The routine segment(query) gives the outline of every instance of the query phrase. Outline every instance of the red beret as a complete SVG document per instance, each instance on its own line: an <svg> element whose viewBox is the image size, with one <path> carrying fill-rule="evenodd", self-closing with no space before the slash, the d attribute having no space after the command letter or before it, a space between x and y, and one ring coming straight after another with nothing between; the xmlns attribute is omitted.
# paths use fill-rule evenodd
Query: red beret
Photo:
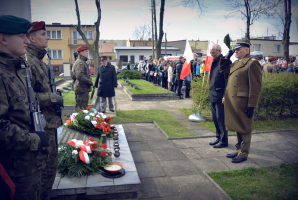
<svg viewBox="0 0 298 200"><path fill-rule="evenodd" d="M31 23L33 24L33 27L30 32L36 31L39 30L46 30L46 26L44 21L38 21L40 22L36 21Z"/></svg>
<svg viewBox="0 0 298 200"><path fill-rule="evenodd" d="M252 57L256 60L257 60L259 59L255 56Z"/></svg>
<svg viewBox="0 0 298 200"><path fill-rule="evenodd" d="M269 57L270 62L271 61L274 61L278 59L275 57Z"/></svg>
<svg viewBox="0 0 298 200"><path fill-rule="evenodd" d="M88 50L87 46L81 46L77 48L76 51L78 52L86 50Z"/></svg>

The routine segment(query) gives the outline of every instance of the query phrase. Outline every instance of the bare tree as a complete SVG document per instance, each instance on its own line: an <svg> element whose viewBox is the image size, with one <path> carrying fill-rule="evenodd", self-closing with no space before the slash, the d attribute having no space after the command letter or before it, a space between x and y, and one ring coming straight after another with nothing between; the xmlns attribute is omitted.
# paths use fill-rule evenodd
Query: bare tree
<svg viewBox="0 0 298 200"><path fill-rule="evenodd" d="M199 15L199 16L204 14L205 11L206 13L207 7L207 6L204 1L205 0L182 0L182 5L185 7L194 8L192 9L197 9L197 11Z"/></svg>
<svg viewBox="0 0 298 200"><path fill-rule="evenodd" d="M142 25L136 26L134 31L133 32L133 38L135 38L135 39L143 41L143 46L145 46L145 41L149 39L151 36L151 27L145 24L146 25Z"/></svg>
<svg viewBox="0 0 298 200"><path fill-rule="evenodd" d="M284 47L284 58L289 64L290 59L289 58L289 51L290 35L289 36L290 32L291 16L291 0L284 0L284 21L283 19L284 29L282 43Z"/></svg>
<svg viewBox="0 0 298 200"><path fill-rule="evenodd" d="M157 43L157 32L156 17L156 7L155 0L152 0L153 17L154 34L155 46ZM159 57L156 53L156 57L159 58ZM153 58L155 58L155 55L153 55ZM155 48L156 50L156 45Z"/></svg>
<svg viewBox="0 0 298 200"><path fill-rule="evenodd" d="M157 38L156 21L155 22L155 31L156 37L155 35L156 41L156 57L159 58L161 57L161 47L162 39L164 34L163 29L164 10L165 4L165 0L161 0L160 13L159 28L159 32L158 41Z"/></svg>
<svg viewBox="0 0 298 200"><path fill-rule="evenodd" d="M97 21L93 24L95 24L95 28L96 34L94 44L95 49L92 49L92 48L87 39L84 33L82 32L81 27L81 23L79 9L77 0L75 0L76 9L76 13L78 22L78 24L76 28L78 32L81 36L83 40L88 48L89 52L92 54L94 61L95 74L97 74L97 66L99 66L99 53L98 49L99 41L99 36L100 34L99 29L101 18L101 11L100 0L95 0L95 2L97 9Z"/></svg>
<svg viewBox="0 0 298 200"><path fill-rule="evenodd" d="M254 22L255 21L262 17L272 17L274 14L277 7L281 1L282 0L226 0L227 9L231 12L229 14L224 17L229 18L236 15L236 14L240 14L241 15L243 20L246 20L246 29L245 38L250 41L250 27Z"/></svg>

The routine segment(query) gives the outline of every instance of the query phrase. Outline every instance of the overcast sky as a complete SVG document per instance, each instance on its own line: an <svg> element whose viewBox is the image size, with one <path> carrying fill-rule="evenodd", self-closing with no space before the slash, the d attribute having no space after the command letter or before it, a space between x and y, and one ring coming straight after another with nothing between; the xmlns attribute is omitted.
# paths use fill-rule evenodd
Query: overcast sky
<svg viewBox="0 0 298 200"><path fill-rule="evenodd" d="M168 41L188 39L189 40L195 39L206 40L223 40L224 36L229 33L232 40L238 39L244 37L245 21L238 16L227 19L223 16L229 13L225 0L204 0L207 6L206 12L202 15L198 13L196 8L183 7L182 0L166 0L165 4L164 23L164 31L167 35ZM133 32L136 26L151 23L151 11L149 10L150 0L100 0L102 13L100 28L100 39L133 39ZM45 21L47 25L56 22L63 24L77 24L77 20L75 12L75 5L74 0L31 0L32 14L32 21ZM96 6L94 0L78 0L82 24L94 24L97 16ZM251 36L267 36L267 27L268 29L268 35L277 35L277 30L274 24L279 21L275 20L258 19L251 27ZM298 35L295 21L295 17L298 17L298 0L292 0L292 20L290 34L291 42L298 42ZM159 19L159 7L160 1L156 0L157 4L157 19Z"/></svg>

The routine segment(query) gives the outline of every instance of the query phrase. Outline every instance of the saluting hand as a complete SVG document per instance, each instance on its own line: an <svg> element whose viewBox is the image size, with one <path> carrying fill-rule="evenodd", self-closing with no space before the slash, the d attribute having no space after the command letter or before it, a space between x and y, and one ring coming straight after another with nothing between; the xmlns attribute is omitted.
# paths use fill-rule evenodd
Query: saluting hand
<svg viewBox="0 0 298 200"><path fill-rule="evenodd" d="M222 98L222 104L224 104L224 98Z"/></svg>

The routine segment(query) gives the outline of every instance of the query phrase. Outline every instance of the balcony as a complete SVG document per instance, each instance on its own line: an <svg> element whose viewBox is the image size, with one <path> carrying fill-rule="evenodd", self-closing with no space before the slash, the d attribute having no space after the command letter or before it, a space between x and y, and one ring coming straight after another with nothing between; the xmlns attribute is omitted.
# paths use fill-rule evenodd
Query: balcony
<svg viewBox="0 0 298 200"><path fill-rule="evenodd" d="M86 45L84 41L82 39L68 38L68 46L72 47L76 47ZM92 39L88 39L89 44L93 47L94 47L94 40Z"/></svg>

